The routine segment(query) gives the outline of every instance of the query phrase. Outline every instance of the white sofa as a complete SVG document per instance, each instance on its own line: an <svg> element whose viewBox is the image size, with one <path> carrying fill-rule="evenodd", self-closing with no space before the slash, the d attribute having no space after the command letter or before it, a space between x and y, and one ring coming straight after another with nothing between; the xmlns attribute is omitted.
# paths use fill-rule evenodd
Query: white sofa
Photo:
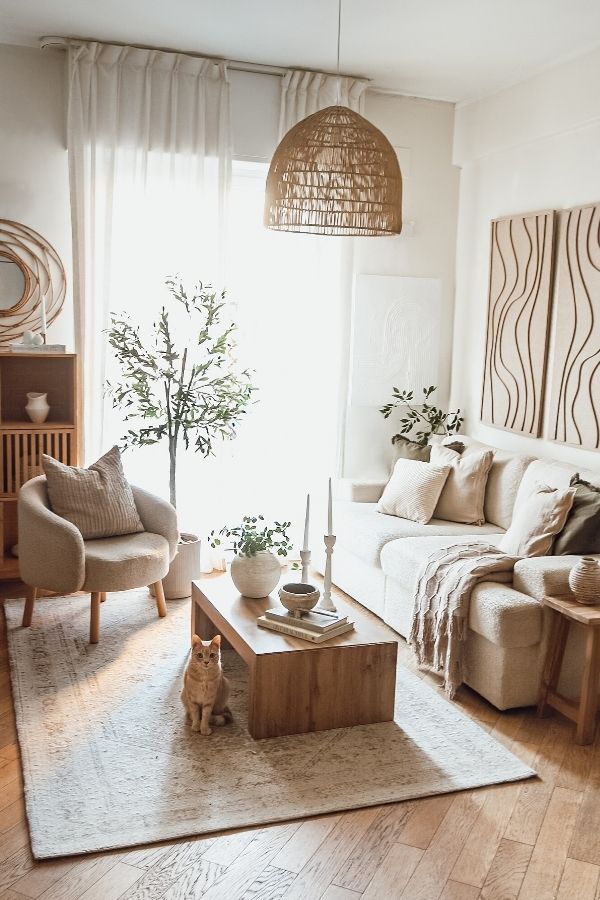
<svg viewBox="0 0 600 900"><path fill-rule="evenodd" d="M514 454L494 447L494 460L487 484L485 500L486 525L478 527L433 519L426 525L376 512L376 505L385 484L372 481L341 481L338 487L335 514L336 545L333 560L333 580L340 588L376 614L405 638L410 631L417 572L429 554L438 549L467 539L493 542L510 524L513 508L542 482L554 487L567 487L574 472L594 484L600 484L600 473ZM534 705L537 699L550 617L541 602L545 593L568 593L568 573L578 558L571 556L550 556L517 561L512 585L485 582L477 586L472 595L466 651L467 684L500 709ZM566 652L560 688L571 697L577 693L582 659L582 635L573 627ZM461 436L466 445L465 454L488 446ZM317 567L323 572L323 559L317 561Z"/></svg>

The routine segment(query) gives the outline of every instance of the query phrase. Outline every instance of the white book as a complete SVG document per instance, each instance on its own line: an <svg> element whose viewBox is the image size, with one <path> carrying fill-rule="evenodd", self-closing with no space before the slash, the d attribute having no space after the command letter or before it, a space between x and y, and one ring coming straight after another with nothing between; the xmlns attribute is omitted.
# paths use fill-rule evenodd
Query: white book
<svg viewBox="0 0 600 900"><path fill-rule="evenodd" d="M66 345L58 344L43 344L38 346L14 343L9 346L12 352L28 354L26 353L61 353L61 354L66 352Z"/></svg>
<svg viewBox="0 0 600 900"><path fill-rule="evenodd" d="M346 622L342 624L333 631L329 631L325 633L310 631L301 627L266 618L267 617L263 615L258 617L257 623L260 627L311 642L316 643L321 643L330 640L354 629L354 622Z"/></svg>
<svg viewBox="0 0 600 900"><path fill-rule="evenodd" d="M294 626L321 633L330 632L348 621L347 616L344 615L340 616L324 615L317 610L304 611L300 617L294 617L282 606L267 610L265 614L266 618Z"/></svg>

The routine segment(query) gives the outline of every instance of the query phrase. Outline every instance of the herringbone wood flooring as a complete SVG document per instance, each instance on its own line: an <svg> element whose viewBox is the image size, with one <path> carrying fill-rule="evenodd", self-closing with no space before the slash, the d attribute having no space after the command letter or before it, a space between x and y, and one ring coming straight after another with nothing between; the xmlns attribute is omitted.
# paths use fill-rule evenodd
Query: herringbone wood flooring
<svg viewBox="0 0 600 900"><path fill-rule="evenodd" d="M189 900L202 897L211 900L386 900L390 898L417 900L600 900L600 742L581 748L572 742L574 726L558 716L540 721L531 709L500 714L474 693L464 689L458 701L465 711L538 771L542 779L334 815L272 827L37 864L30 854L9 679L4 618L0 627L0 900L22 900L26 897L53 900ZM16 585L3 585L0 596L19 596ZM401 641L400 661L412 667L410 655ZM435 686L435 678L424 676Z"/></svg>

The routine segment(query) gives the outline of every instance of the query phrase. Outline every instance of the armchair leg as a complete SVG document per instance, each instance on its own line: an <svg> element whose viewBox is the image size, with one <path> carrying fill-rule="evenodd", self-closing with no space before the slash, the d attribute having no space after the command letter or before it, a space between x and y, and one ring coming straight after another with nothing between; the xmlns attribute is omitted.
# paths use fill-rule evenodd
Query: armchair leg
<svg viewBox="0 0 600 900"><path fill-rule="evenodd" d="M22 622L22 627L30 627L31 625L34 606L37 595L37 588L28 586L27 591Z"/></svg>
<svg viewBox="0 0 600 900"><path fill-rule="evenodd" d="M101 592L91 592L91 606L90 629L90 635L89 642L92 644L98 643L100 630L100 614Z"/></svg>
<svg viewBox="0 0 600 900"><path fill-rule="evenodd" d="M159 617L165 617L167 614L167 610L162 583L162 581L158 581L152 585L154 590L157 609Z"/></svg>

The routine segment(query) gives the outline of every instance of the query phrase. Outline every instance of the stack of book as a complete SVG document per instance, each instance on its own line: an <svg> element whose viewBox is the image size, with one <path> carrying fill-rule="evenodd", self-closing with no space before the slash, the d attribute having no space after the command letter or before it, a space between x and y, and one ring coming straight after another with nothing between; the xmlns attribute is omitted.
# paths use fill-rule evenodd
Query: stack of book
<svg viewBox="0 0 600 900"><path fill-rule="evenodd" d="M278 607L266 611L264 615L258 617L257 622L260 627L268 629L315 643L320 643L341 635L354 629L354 622L348 620L347 616L337 614L323 613L318 610L302 611L300 618L294 617L283 607Z"/></svg>

